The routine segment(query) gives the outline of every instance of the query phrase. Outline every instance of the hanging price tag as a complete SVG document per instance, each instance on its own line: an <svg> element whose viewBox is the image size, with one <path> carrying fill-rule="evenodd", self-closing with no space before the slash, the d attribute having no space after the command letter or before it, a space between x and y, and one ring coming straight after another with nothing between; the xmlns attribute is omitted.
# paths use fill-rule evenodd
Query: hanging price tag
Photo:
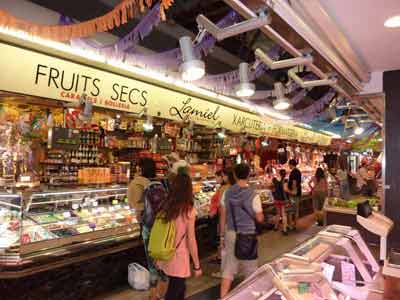
<svg viewBox="0 0 400 300"><path fill-rule="evenodd" d="M118 200L117 199L113 199L115 200L112 200L112 205L117 205L118 204Z"/></svg>
<svg viewBox="0 0 400 300"><path fill-rule="evenodd" d="M356 286L356 280L355 269L355 265L344 261L342 261L341 264L342 282L347 285L352 286Z"/></svg>

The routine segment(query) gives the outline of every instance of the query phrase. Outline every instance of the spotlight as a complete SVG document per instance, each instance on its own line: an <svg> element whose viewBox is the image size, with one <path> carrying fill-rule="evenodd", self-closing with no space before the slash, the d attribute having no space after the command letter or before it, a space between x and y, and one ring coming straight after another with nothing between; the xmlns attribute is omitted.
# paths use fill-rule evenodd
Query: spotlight
<svg viewBox="0 0 400 300"><path fill-rule="evenodd" d="M291 107L292 104L291 104L290 100L286 97L285 97L283 84L281 82L278 82L274 83L274 88L275 92L276 100L273 101L273 105L274 109L279 110L286 110Z"/></svg>
<svg viewBox="0 0 400 300"><path fill-rule="evenodd" d="M357 121L356 123L356 127L354 129L354 134L359 135L360 135L364 132L364 128L360 126L360 125Z"/></svg>
<svg viewBox="0 0 400 300"><path fill-rule="evenodd" d="M239 74L240 82L239 84L235 86L235 91L237 96L240 97L248 97L252 96L255 92L255 85L249 82L248 73L248 64L244 62L243 62L239 64Z"/></svg>
<svg viewBox="0 0 400 300"><path fill-rule="evenodd" d="M265 147L269 146L270 143L268 139L264 139L261 143L262 146Z"/></svg>
<svg viewBox="0 0 400 300"><path fill-rule="evenodd" d="M203 77L205 73L205 64L203 61L196 58L194 52L191 38L188 36L183 36L179 41L182 54L183 62L180 66L180 70L181 74L183 80L190 81L194 81L199 79Z"/></svg>
<svg viewBox="0 0 400 300"><path fill-rule="evenodd" d="M152 117L151 116L147 116L146 122L144 123L143 124L143 128L145 132L152 132L154 128L152 120Z"/></svg>
<svg viewBox="0 0 400 300"><path fill-rule="evenodd" d="M225 130L226 129L222 129L219 133L218 131L218 135L217 133L218 138L223 139L226 137Z"/></svg>

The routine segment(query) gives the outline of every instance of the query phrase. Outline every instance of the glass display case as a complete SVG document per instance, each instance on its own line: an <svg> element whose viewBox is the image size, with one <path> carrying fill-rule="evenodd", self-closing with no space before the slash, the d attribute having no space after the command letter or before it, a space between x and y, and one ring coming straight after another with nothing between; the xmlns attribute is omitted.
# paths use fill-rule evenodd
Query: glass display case
<svg viewBox="0 0 400 300"><path fill-rule="evenodd" d="M312 300L316 299L337 300L337 296L330 286L328 281L323 274L323 270L319 264L298 264L278 259L279 260L263 266L231 292L224 300L262 300Z"/></svg>
<svg viewBox="0 0 400 300"><path fill-rule="evenodd" d="M380 268L358 231L350 227L333 225L328 227L290 252L261 267L247 279L231 292L224 300L247 300L251 299L264 300L296 300L327 299L331 300L344 299L367 299L370 292L377 289L377 283L379 282Z"/></svg>
<svg viewBox="0 0 400 300"><path fill-rule="evenodd" d="M54 256L75 253L94 246L116 243L139 236L139 227L134 210L130 209L127 200L127 187L115 187L105 188L80 189L64 191L60 190L17 195L0 194L0 265L22 265Z"/></svg>

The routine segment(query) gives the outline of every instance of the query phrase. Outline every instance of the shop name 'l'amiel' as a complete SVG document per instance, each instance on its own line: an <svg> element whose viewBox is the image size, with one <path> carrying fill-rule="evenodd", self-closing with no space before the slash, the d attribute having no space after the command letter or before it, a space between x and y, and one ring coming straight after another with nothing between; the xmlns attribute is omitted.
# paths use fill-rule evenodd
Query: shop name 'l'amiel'
<svg viewBox="0 0 400 300"><path fill-rule="evenodd" d="M35 85L45 82L49 88L61 89L66 92L81 93L88 93L89 96L96 97L100 96L101 92L100 85L101 87L101 79L83 74L74 73L68 75L68 71L60 70L55 67L50 67L39 63L36 68L35 81ZM139 105L143 107L147 105L148 101L147 97L148 93L146 90L141 90L117 83L113 83L110 89L113 92L109 98L114 101L118 101L122 103L129 103L133 105ZM79 99L78 94L69 95L69 99Z"/></svg>

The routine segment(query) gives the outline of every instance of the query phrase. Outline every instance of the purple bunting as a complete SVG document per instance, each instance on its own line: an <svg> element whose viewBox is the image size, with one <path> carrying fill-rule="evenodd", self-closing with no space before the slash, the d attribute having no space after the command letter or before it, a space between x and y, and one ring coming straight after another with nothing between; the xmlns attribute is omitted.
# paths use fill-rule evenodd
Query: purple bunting
<svg viewBox="0 0 400 300"><path fill-rule="evenodd" d="M291 112L289 114L292 118L293 119L300 122L306 123L311 121L317 117L321 117L324 112L326 105L328 105L334 97L336 93L332 90L328 92L313 104L304 109Z"/></svg>

